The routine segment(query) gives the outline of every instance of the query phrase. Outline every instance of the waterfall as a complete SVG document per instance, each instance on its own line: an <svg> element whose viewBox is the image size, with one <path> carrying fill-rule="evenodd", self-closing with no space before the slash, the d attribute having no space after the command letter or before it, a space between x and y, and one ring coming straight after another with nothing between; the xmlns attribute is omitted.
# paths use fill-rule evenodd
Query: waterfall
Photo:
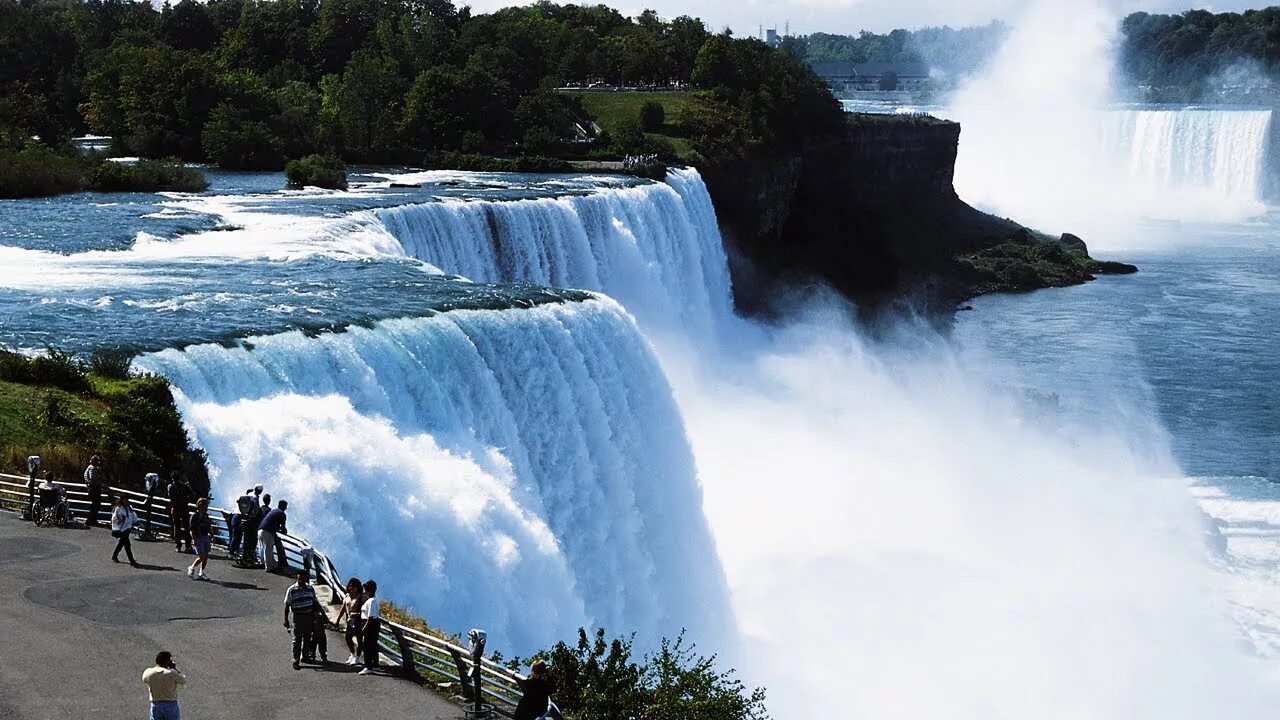
<svg viewBox="0 0 1280 720"><path fill-rule="evenodd" d="M677 326L696 334L714 330L718 320L731 313L732 299L728 269L712 203L702 179L695 169L670 170L664 183L648 183L626 188L608 188L590 194L515 201L448 200L379 210L376 215L409 255L449 272L480 282L523 282L604 292L620 301L649 327Z"/></svg>
<svg viewBox="0 0 1280 720"><path fill-rule="evenodd" d="M1237 202L1260 202L1264 189L1264 171L1272 112L1268 110L1217 110L1190 108L1186 109L1138 109L1108 112L1104 125L1105 145L1131 179L1153 188L1174 191L1199 191Z"/></svg>
<svg viewBox="0 0 1280 720"><path fill-rule="evenodd" d="M227 507L243 489L261 481L275 498L291 501L291 532L310 538L333 556L340 570L378 579L390 596L415 606L428 620L454 632L486 626L507 651L526 653L570 636L584 623L639 635L648 643L686 627L703 642L726 643L731 625L723 578L706 523L691 452L668 382L631 318L616 303L603 298L523 309L451 311L426 318L391 320L312 338L298 332L252 338L234 347L200 345L141 356L136 366L169 378L195 441L209 453L217 502Z"/></svg>

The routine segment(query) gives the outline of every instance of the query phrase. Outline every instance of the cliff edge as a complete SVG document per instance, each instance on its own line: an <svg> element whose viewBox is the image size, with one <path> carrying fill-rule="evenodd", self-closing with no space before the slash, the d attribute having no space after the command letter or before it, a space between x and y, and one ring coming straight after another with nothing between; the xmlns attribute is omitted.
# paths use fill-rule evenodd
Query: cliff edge
<svg viewBox="0 0 1280 720"><path fill-rule="evenodd" d="M1072 235L1057 239L1032 231L1013 221L981 212L960 199L952 186L961 125L927 116L849 114L844 132L808 141L800 150L770 157L742 158L702 169L729 249L739 305L748 311L761 309L777 282L791 283L817 277L858 303L873 304L919 290L945 307L983 292L1067 285L1092 280L1094 273L1134 271L1133 266L1099 263L1089 258L1084 243Z"/></svg>

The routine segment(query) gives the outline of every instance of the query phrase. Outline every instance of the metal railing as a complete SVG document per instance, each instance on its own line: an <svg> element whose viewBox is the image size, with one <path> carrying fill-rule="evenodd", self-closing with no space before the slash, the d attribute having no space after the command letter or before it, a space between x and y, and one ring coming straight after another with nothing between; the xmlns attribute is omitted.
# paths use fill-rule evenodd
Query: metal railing
<svg viewBox="0 0 1280 720"><path fill-rule="evenodd" d="M383 619L379 642L380 651L408 676L459 684L465 697L471 701L470 677L474 669L469 650L458 644L412 628ZM310 570L332 593L331 604L339 604L346 599L344 582L330 558L301 537L279 534L289 567L304 568L304 550L311 554ZM119 495L129 496L139 519L138 525L145 527L150 509L150 527L155 533L172 537L168 498L161 495L148 496L144 493L108 486L103 492L100 519L109 524L111 511L110 498ZM482 658L481 698L503 713L517 704L522 693L518 683L519 675L488 658ZM28 502L27 477L0 472L0 509L21 513ZM91 505L87 488L83 483L57 481L66 490L67 504L74 517L88 517ZM214 544L229 548L231 511L211 506L209 510ZM263 548L262 552L273 552L272 548ZM196 507L190 504L188 513Z"/></svg>

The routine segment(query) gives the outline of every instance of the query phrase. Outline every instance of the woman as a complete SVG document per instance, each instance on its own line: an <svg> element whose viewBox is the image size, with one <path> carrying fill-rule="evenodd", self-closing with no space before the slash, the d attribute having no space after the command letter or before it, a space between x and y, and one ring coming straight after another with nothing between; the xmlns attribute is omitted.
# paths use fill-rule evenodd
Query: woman
<svg viewBox="0 0 1280 720"><path fill-rule="evenodd" d="M363 589L359 578L351 577L344 588L346 596L336 621L340 627L344 627L342 623L345 617L344 635L351 654L344 664L353 665L360 663L360 636L361 630L360 613L364 600Z"/></svg>
<svg viewBox="0 0 1280 720"><path fill-rule="evenodd" d="M378 641L381 624L379 600L376 596L377 585L375 581L369 579L363 586L365 598L361 606L360 615L362 622L362 647L364 658L364 668L360 671L360 675L373 675L379 666L379 645Z"/></svg>
<svg viewBox="0 0 1280 720"><path fill-rule="evenodd" d="M194 579L203 580L209 579L205 572L211 547L212 535L212 524L207 511L208 507L208 500L205 496L196 501L196 510L192 513L190 521L190 533L195 552L197 557L187 571L188 576Z"/></svg>
<svg viewBox="0 0 1280 720"><path fill-rule="evenodd" d="M554 690L554 683L549 675L547 663L539 659L532 664L529 678L517 680L523 693L515 711L514 720L535 720L547 713L550 697Z"/></svg>
<svg viewBox="0 0 1280 720"><path fill-rule="evenodd" d="M120 562L118 556L123 548L131 565L137 568L138 564L132 553L130 535L133 527L137 521L137 515L130 506L129 498L121 494L114 503L111 520L111 526L112 536L118 538L118 542L111 559L115 562Z"/></svg>

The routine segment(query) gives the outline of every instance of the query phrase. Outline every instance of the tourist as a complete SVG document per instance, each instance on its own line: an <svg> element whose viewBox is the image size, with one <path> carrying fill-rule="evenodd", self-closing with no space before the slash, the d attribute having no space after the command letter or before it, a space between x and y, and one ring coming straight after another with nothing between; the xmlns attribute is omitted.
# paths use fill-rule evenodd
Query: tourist
<svg viewBox="0 0 1280 720"><path fill-rule="evenodd" d="M359 578L351 577L345 587L346 595L337 618L338 627L344 627L344 635L350 654L344 664L351 665L359 664L361 655L360 648L360 638L361 628L360 613L364 600L363 589Z"/></svg>
<svg viewBox="0 0 1280 720"><path fill-rule="evenodd" d="M85 524L90 527L95 527L99 525L97 521L102 499L102 494L105 484L105 474L100 465L100 459L99 455L92 455L89 465L85 469L83 477L88 493L89 506L88 517Z"/></svg>
<svg viewBox="0 0 1280 720"><path fill-rule="evenodd" d="M155 657L155 666L144 671L142 679L149 689L150 711L149 720L180 720L179 706L177 700L177 687L186 683L186 676L177 669L170 652L162 651Z"/></svg>
<svg viewBox="0 0 1280 720"><path fill-rule="evenodd" d="M532 663L530 675L525 679L516 678L523 694L516 708L514 715L514 720L536 720L547 713L551 694L554 692L554 683L549 674L547 664L541 660Z"/></svg>
<svg viewBox="0 0 1280 720"><path fill-rule="evenodd" d="M365 598L361 606L360 615L362 621L361 636L361 645L364 656L364 667L359 674L364 675L374 674L379 665L379 639L381 624L379 601L376 595L377 585L375 581L369 579L363 586Z"/></svg>
<svg viewBox="0 0 1280 720"><path fill-rule="evenodd" d="M196 510L192 513L189 524L191 537L197 557L187 571L188 576L194 579L203 580L209 579L206 573L208 558L211 549L212 537L212 523L208 513L208 499L202 497L196 501Z"/></svg>
<svg viewBox="0 0 1280 720"><path fill-rule="evenodd" d="M296 578L296 583L287 590L284 602L284 627L290 628L290 612L293 616L292 634L293 638L292 645L293 668L299 671L301 660L305 657L312 658L314 653L313 632L315 613L320 611L318 599L314 590L308 583L307 573L299 572Z"/></svg>
<svg viewBox="0 0 1280 720"><path fill-rule="evenodd" d="M134 526L138 520L137 515L131 507L129 499L122 494L116 499L111 518L111 528L112 536L119 539L112 556L112 560L118 563L120 551L124 550L131 565L137 568L138 564L132 554L130 535Z"/></svg>
<svg viewBox="0 0 1280 720"><path fill-rule="evenodd" d="M287 570L288 566L282 543L278 537L283 534L287 534L287 501L281 500L278 504L277 508L266 513L259 525L259 540L262 547L264 566L267 572L276 572L278 568Z"/></svg>
<svg viewBox="0 0 1280 720"><path fill-rule="evenodd" d="M171 482L168 487L169 509L172 535L175 545L175 552L184 552L183 543L186 543L185 552L192 552L189 523L189 506L193 499L193 492L185 480L181 478L178 472L174 471L171 475Z"/></svg>
<svg viewBox="0 0 1280 720"><path fill-rule="evenodd" d="M44 509L51 508L55 510L55 521L59 524L63 524L70 518L66 498L66 490L52 479L46 469L43 481L37 488L40 507L36 510L37 514L42 513Z"/></svg>
<svg viewBox="0 0 1280 720"><path fill-rule="evenodd" d="M228 550L231 557L237 557L240 553L245 534L246 520L249 516L253 515L263 489L263 485L258 485L253 488L248 489L236 501L237 512L232 515L229 525L230 535Z"/></svg>

